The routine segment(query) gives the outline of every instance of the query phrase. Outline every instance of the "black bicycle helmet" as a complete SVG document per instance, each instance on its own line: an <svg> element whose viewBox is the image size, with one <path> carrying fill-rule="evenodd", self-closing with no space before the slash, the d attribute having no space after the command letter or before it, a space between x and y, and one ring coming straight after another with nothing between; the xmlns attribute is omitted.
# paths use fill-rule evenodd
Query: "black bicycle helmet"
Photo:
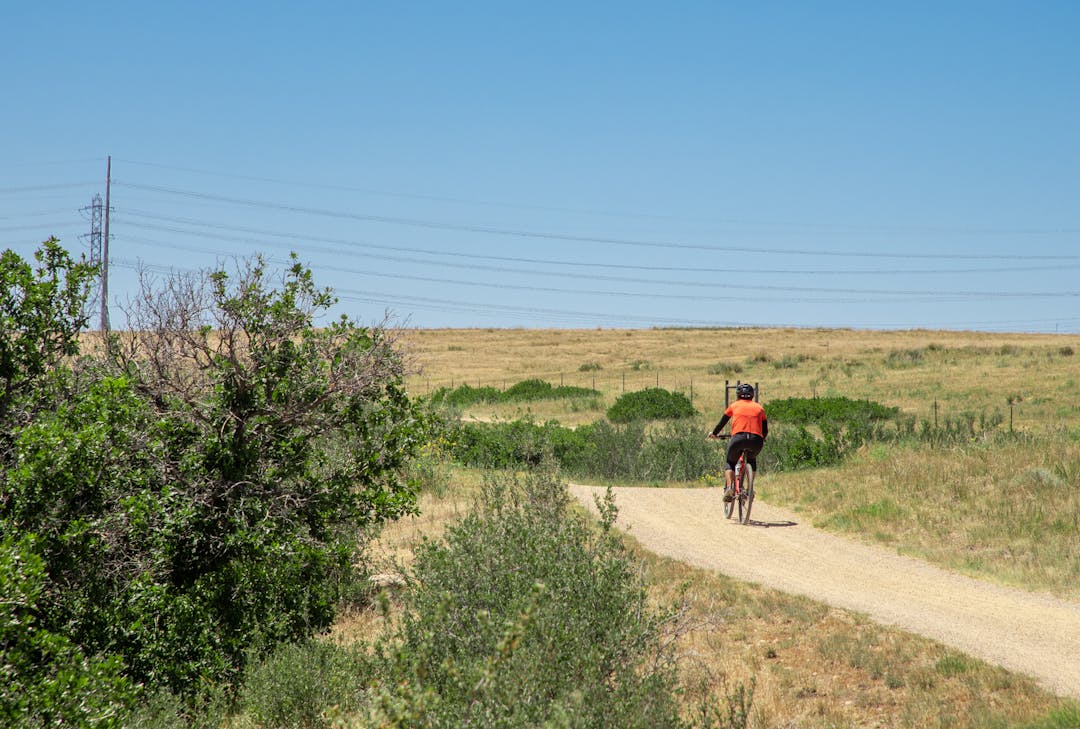
<svg viewBox="0 0 1080 729"><path fill-rule="evenodd" d="M737 386L736 391L737 397L740 399L753 399L755 394L755 390L753 386L748 383L742 383Z"/></svg>

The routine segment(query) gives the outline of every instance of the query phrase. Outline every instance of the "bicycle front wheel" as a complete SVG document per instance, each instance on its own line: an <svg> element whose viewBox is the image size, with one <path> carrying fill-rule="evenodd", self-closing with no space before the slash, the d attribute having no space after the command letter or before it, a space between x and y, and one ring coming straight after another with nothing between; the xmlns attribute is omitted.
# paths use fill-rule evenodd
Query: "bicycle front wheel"
<svg viewBox="0 0 1080 729"><path fill-rule="evenodd" d="M754 470L750 463L745 463L742 476L742 488L739 501L739 521L744 525L750 524L750 514L754 496Z"/></svg>
<svg viewBox="0 0 1080 729"><path fill-rule="evenodd" d="M735 504L735 500L734 499L724 502L724 512L725 518L730 518L734 509ZM725 489L726 492L726 486Z"/></svg>

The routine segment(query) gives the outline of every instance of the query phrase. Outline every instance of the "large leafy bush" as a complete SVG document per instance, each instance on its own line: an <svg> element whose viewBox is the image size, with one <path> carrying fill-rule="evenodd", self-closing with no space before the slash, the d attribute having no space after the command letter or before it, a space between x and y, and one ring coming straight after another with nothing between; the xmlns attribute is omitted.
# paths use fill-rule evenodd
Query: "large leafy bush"
<svg viewBox="0 0 1080 729"><path fill-rule="evenodd" d="M38 626L64 636L87 655L112 654L122 659L131 680L191 693L209 681L235 678L252 652L305 636L329 624L357 557L359 532L413 509L415 491L399 477L423 438L421 415L404 390L404 366L387 329L361 327L343 319L317 330L313 319L333 302L330 292L314 287L310 273L296 262L274 283L258 258L231 277L225 273L169 279L155 288L149 281L128 315L135 334L113 338L106 357L69 364L75 349L65 316L76 309L77 292L68 286L36 291L53 302L37 306L41 319L3 315L18 326L0 331L0 352L47 352L48 358L24 356L0 428L8 437L0 473L0 532L36 535L33 548L43 566ZM47 281L76 270L50 247L57 270ZM22 266L5 265L8 278L26 279Z"/></svg>

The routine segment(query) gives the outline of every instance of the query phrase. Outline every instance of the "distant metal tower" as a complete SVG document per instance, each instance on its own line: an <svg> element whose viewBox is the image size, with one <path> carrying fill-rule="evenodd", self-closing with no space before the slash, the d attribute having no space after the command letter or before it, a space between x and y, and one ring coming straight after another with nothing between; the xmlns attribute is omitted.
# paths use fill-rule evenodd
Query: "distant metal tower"
<svg viewBox="0 0 1080 729"><path fill-rule="evenodd" d="M101 263L102 249L102 240L103 202L100 194L95 194L92 201L91 205L83 209L84 212L89 212L91 225L89 237L90 243L90 261L93 265Z"/></svg>
<svg viewBox="0 0 1080 729"><path fill-rule="evenodd" d="M81 209L84 214L88 214L90 225L89 235L80 237L89 238L90 263L101 266L102 258L103 224L103 203L100 194L95 194L90 205ZM86 304L86 312L92 311L97 304L101 286L99 280L90 291Z"/></svg>

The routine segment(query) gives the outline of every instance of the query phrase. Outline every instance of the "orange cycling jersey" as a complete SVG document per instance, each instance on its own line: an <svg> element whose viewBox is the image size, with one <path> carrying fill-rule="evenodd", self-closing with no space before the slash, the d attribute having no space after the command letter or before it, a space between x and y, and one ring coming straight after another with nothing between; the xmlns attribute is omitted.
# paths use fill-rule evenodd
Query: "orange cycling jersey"
<svg viewBox="0 0 1080 729"><path fill-rule="evenodd" d="M763 406L751 400L740 399L731 403L724 413L731 419L731 433L749 433L764 437L763 424L766 420L766 416Z"/></svg>

